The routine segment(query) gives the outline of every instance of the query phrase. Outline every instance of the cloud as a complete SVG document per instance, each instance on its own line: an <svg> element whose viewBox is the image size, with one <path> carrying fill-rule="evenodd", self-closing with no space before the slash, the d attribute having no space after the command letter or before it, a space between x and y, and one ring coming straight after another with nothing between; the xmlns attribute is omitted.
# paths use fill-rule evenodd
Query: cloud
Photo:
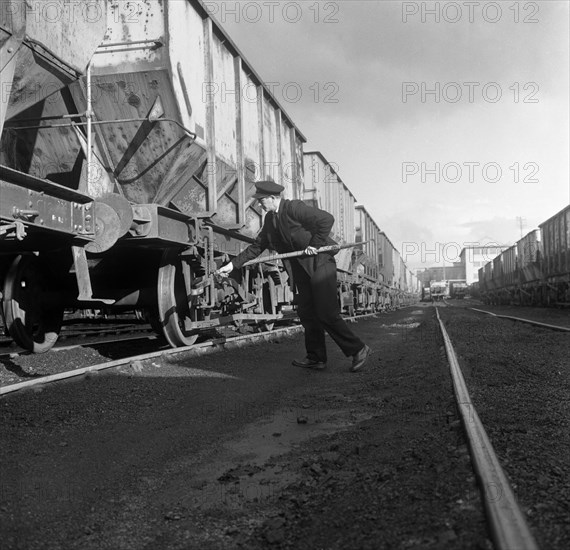
<svg viewBox="0 0 570 550"><path fill-rule="evenodd" d="M404 24L401 13L405 2L352 1L348 2L302 2L303 16L296 24L277 17L273 23L231 24L225 27L263 79L280 83L275 94L308 140L307 150L318 150L338 166L340 176L395 244L416 239L428 243L482 239L486 236L512 242L520 236L516 216L526 217L530 230L568 204L570 197L570 175L568 171L569 77L568 18L568 2L501 2L501 20L491 24L477 10L471 24L466 11L458 23L433 22L433 16L413 16ZM407 160L432 169L455 163L463 167L463 178L456 182L419 173L404 184L401 164ZM297 83L303 93L298 102L288 102L280 93L287 82ZM495 183L481 173L485 163L495 163L501 167L502 178ZM416 83L417 92L402 99L402 82ZM470 182L465 163L479 162L478 172ZM440 9L456 4L465 7L465 3L438 2ZM434 7L436 2L415 2L416 6ZM476 10L492 9L491 3L480 3ZM438 102L429 92L439 86ZM458 89L463 93L460 101L452 101ZM492 92L500 90L500 100L494 102ZM525 19L537 19L538 23L524 23ZM324 23L326 16L338 22Z"/></svg>

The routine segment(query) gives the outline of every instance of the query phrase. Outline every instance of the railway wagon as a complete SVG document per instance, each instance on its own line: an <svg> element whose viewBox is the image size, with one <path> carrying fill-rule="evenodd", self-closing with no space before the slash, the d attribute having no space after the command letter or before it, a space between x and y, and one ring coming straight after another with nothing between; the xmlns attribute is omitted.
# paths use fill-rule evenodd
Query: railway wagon
<svg viewBox="0 0 570 550"><path fill-rule="evenodd" d="M559 305L570 303L570 205L539 225L541 233L542 249L541 267L543 275L543 290L542 301L548 304Z"/></svg>
<svg viewBox="0 0 570 550"><path fill-rule="evenodd" d="M56 341L65 307L139 308L147 310L155 328L163 333L172 347L193 344L200 330L225 323L257 322L262 326L280 316L280 305L289 301L285 273L277 267L259 266L245 270L239 280L217 285L212 274L219 264L251 242L262 224L262 213L252 197L255 179L275 179L285 184L287 198L302 198L304 137L229 37L199 0L176 0L128 2L104 0L78 2L54 1L49 3L61 16L42 17L30 11L30 3L20 0L2 12L0 36L2 83L11 90L1 109L0 194L0 280L3 289L2 306L9 332L18 345L37 352L46 351Z"/></svg>
<svg viewBox="0 0 570 550"><path fill-rule="evenodd" d="M432 301L442 301L449 297L449 285L447 281L430 281L430 293Z"/></svg>
<svg viewBox="0 0 570 550"><path fill-rule="evenodd" d="M342 242L356 240L356 226L374 239L356 254L340 252L340 301L365 312L393 306L408 284L400 282L400 257L367 212L361 219L352 194L333 169L326 174L332 181L312 182L313 188L304 186L304 137L201 0L176 0L129 2L114 0L53 1L43 5L16 0L0 16L1 77L7 97L0 109L0 279L2 316L13 340L33 352L46 352L56 341L66 308L146 311L153 327L173 346L191 345L203 330L225 324L252 323L266 331L293 300L282 265L262 264L241 270L232 280L216 281L214 270L252 241L262 225L262 213L252 195L256 179L273 179L285 185L285 198L315 200L336 216L335 237ZM387 285L382 269L393 269ZM325 162L317 152L311 162Z"/></svg>
<svg viewBox="0 0 570 550"><path fill-rule="evenodd" d="M329 212L334 216L335 220L331 233L331 237L338 242L345 244L355 241L355 216L356 198L338 174L334 163L330 163L320 151L304 152L304 187L302 200L309 205L318 207Z"/></svg>
<svg viewBox="0 0 570 550"><path fill-rule="evenodd" d="M508 300L508 292L506 289L504 271L503 255L501 253L485 266L485 288L487 289L489 296L489 301L493 304L501 304ZM491 266L487 270L487 265Z"/></svg>
<svg viewBox="0 0 570 550"><path fill-rule="evenodd" d="M384 284L382 290L382 298L384 309L389 309L395 307L396 302L395 297L395 282L394 275L395 271L394 264L394 254L395 248L388 236L383 232L379 232L378 237L379 269Z"/></svg>
<svg viewBox="0 0 570 550"><path fill-rule="evenodd" d="M535 305L570 305L570 205L541 224L538 230L533 230L522 238L513 246L504 251L492 261L479 270L481 298L488 303Z"/></svg>
<svg viewBox="0 0 570 550"><path fill-rule="evenodd" d="M490 261L481 268L479 270L479 277L480 275L479 281L483 282L486 289L494 289L496 286L493 280L493 263L494 262Z"/></svg>
<svg viewBox="0 0 570 550"><path fill-rule="evenodd" d="M468 287L467 283L463 280L464 281L450 281L450 297L456 299L464 299L468 291Z"/></svg>
<svg viewBox="0 0 570 550"><path fill-rule="evenodd" d="M366 208L362 205L357 205L355 211L355 224L356 240L362 243L354 251L353 261L355 268L355 277L353 281L353 289L357 311L370 312L392 308L392 292L381 269L384 260L381 249L378 245L382 232Z"/></svg>
<svg viewBox="0 0 570 550"><path fill-rule="evenodd" d="M346 313L363 313L389 309L394 307L398 296L402 304L410 302L412 293L410 289L414 287L413 276L400 258L400 271L402 280L394 283L393 257L395 249L389 240L364 206L356 204L356 198L339 175L335 166L319 151L304 152L304 187L303 200L310 204L331 212L336 219L330 235L341 244L353 242L363 243L353 248L342 249L336 256L338 270L337 275L340 305Z"/></svg>
<svg viewBox="0 0 570 550"><path fill-rule="evenodd" d="M508 287L519 283L518 264L517 245L513 245L502 252L503 284Z"/></svg>
<svg viewBox="0 0 570 550"><path fill-rule="evenodd" d="M403 281L405 276L404 265L399 251L394 247L392 250L392 261L394 268L394 273L392 286L394 295L393 300L396 307L404 305L402 298L404 294Z"/></svg>
<svg viewBox="0 0 570 550"><path fill-rule="evenodd" d="M338 174L334 163L330 163L321 152L317 151L304 152L304 182L303 201L308 204L330 212L335 217L335 222L331 231L331 237L340 244L354 243L356 239L355 217L356 198ZM355 276L354 272L355 268L352 248L341 249L336 255L338 291L339 301L342 311L352 315L355 311L355 297L353 287Z"/></svg>
<svg viewBox="0 0 570 550"><path fill-rule="evenodd" d="M522 286L529 286L540 279L541 275L539 265L539 261L542 256L542 246L540 229L537 229L530 232L517 242L517 249L518 267L520 271L521 282Z"/></svg>

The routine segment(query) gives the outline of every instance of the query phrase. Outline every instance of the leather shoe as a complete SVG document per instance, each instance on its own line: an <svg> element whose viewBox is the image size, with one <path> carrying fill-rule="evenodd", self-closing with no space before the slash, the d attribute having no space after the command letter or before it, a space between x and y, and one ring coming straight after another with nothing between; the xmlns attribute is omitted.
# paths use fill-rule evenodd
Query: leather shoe
<svg viewBox="0 0 570 550"><path fill-rule="evenodd" d="M367 345L363 345L365 346L357 353L353 357L352 365L350 369L351 372L356 372L362 369L366 362L372 351Z"/></svg>
<svg viewBox="0 0 570 550"><path fill-rule="evenodd" d="M321 370L326 368L326 362L318 361L306 358L302 360L293 360L292 365L294 366L316 370Z"/></svg>

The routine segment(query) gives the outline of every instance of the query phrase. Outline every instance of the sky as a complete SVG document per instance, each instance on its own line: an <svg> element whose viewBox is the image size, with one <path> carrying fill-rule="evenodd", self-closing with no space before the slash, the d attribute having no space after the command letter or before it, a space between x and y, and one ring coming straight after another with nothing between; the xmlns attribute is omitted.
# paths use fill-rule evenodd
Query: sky
<svg viewBox="0 0 570 550"><path fill-rule="evenodd" d="M319 150L337 169L338 174L402 254L410 269L458 261L457 252L470 243L512 244L570 203L569 144L569 4L568 0L479 2L408 2L384 0L300 1L258 1L208 1L204 3L265 82L270 82L277 99L307 139L305 151Z"/></svg>

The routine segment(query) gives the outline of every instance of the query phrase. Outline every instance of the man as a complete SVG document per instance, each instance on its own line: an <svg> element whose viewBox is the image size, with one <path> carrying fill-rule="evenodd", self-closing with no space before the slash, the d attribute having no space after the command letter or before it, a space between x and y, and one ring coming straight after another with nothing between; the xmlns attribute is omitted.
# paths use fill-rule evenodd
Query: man
<svg viewBox="0 0 570 550"><path fill-rule="evenodd" d="M299 200L287 200L282 198L283 187L271 181L260 181L255 184L256 192L252 197L258 200L266 214L263 226L255 242L248 247L229 263L219 269L218 273L227 274L260 255L266 249L272 249L280 253L303 250L306 255L285 260L287 270L292 281L291 287L297 289L298 314L305 331L306 359L293 361L294 366L320 370L326 367L327 355L325 341L325 329L347 357L352 356L351 373L362 369L372 351L355 335L341 317L337 296L336 264L333 253L317 253L318 247L336 244L329 236L335 218L329 213L309 206Z"/></svg>

